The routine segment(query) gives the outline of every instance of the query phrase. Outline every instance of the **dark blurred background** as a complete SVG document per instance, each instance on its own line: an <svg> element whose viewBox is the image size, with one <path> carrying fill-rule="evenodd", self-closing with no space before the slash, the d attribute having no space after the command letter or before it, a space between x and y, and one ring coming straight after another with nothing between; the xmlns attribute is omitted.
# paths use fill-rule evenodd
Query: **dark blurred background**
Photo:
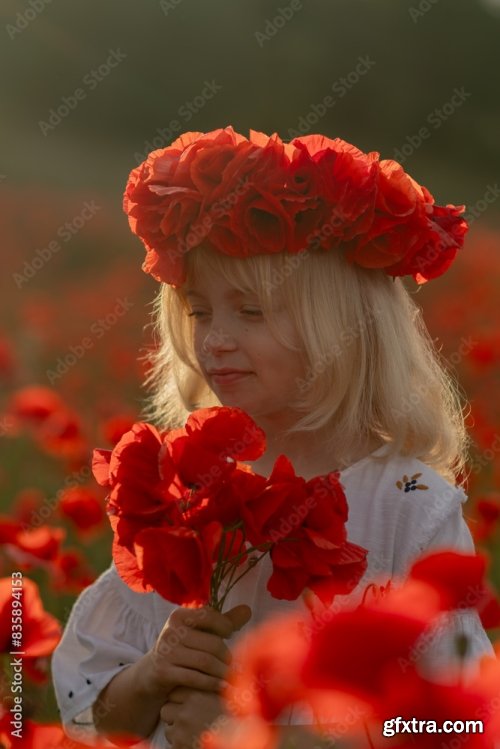
<svg viewBox="0 0 500 749"><path fill-rule="evenodd" d="M470 202L478 199L484 186L497 177L500 164L498 74L500 67L500 3L490 0L309 0L281 1L164 0L127 3L116 0L63 3L59 0L3 1L0 16L2 26L1 65L3 73L2 141L4 146L1 166L5 191L30 185L67 191L89 189L118 197L129 169L155 136L166 145L183 130L206 130L230 124L247 134L249 128L278 133L284 138L334 89L334 102L309 130L342 137L367 150L379 150L383 158L391 157L425 126L431 135L407 157L406 167L435 192L437 200ZM83 91L74 108L44 129L51 113L79 90ZM217 89L201 100L207 81ZM458 88L463 95L448 106ZM370 62L356 73L360 59ZM168 127L173 120L180 122L177 129Z"/></svg>

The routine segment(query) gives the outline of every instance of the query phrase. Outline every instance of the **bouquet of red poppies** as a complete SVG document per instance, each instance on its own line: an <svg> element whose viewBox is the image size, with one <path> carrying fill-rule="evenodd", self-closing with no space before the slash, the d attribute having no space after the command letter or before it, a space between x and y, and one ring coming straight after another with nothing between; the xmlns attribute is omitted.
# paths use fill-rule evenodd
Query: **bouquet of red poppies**
<svg viewBox="0 0 500 749"><path fill-rule="evenodd" d="M185 427L161 432L148 423L138 422L122 437L113 450L94 449L92 470L98 483L109 488L107 513L114 532L113 557L119 575L136 592L157 592L171 602L189 606L210 605L221 611L228 592L265 554L270 554L273 570L266 587L274 598L294 600L308 587L328 606L335 595L352 592L366 569L367 550L347 541L345 525L349 511L337 471L307 481L296 474L285 454L278 457L268 478L254 472L243 461L254 461L265 452L265 434L245 412L238 408L214 407L195 411L188 417Z"/></svg>

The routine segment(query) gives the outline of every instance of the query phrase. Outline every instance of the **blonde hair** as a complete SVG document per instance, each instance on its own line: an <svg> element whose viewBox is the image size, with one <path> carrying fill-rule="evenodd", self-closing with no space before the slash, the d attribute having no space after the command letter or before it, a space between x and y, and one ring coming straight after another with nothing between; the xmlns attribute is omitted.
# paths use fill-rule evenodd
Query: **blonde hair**
<svg viewBox="0 0 500 749"><path fill-rule="evenodd" d="M341 445L344 455L349 455L361 441L370 439L389 444L388 453L414 456L431 467L453 485L463 473L467 462L470 439L465 428L460 386L434 345L422 317L421 309L413 300L400 278L393 279L381 270L362 268L347 262L340 251L306 250L294 256L288 253L266 254L244 258L229 257L201 245L186 254L187 280L203 286L204 270L208 267L238 289L251 288L258 296L272 334L286 347L299 351L305 366L306 378L297 381L297 400L289 406L296 409L299 417L288 433L327 428L331 437L331 447ZM153 304L152 323L158 346L144 356L150 368L143 385L151 392L141 416L162 429L181 427L192 409L221 404L202 376L192 348L192 319L185 314L188 307L182 288L162 284ZM272 312L277 299L284 305L294 324L301 346L297 348L283 337Z"/></svg>

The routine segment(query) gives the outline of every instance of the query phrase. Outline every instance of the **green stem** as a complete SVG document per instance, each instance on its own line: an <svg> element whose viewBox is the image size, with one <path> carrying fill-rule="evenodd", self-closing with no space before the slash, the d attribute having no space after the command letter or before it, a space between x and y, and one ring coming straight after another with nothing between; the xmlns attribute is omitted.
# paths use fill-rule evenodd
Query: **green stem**
<svg viewBox="0 0 500 749"><path fill-rule="evenodd" d="M268 553L269 549L265 550L260 556L239 575L226 590L224 594L219 602L221 611L226 598L230 591L236 584L242 578Z"/></svg>
<svg viewBox="0 0 500 749"><path fill-rule="evenodd" d="M213 606L216 610L221 610L218 605L218 592L221 580L221 576L220 572L222 564L222 559L225 546L225 536L226 532L224 529L218 552L218 556L216 565L211 577L211 594L209 602L209 605Z"/></svg>

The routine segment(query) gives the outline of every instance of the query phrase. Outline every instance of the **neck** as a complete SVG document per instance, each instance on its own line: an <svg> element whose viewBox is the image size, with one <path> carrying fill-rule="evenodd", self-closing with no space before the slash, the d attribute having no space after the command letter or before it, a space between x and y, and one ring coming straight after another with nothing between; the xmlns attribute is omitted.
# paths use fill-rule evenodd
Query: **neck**
<svg viewBox="0 0 500 749"><path fill-rule="evenodd" d="M266 432L266 451L258 460L248 463L255 472L268 476L271 472L276 459L281 453L287 456L293 464L296 474L308 480L314 476L323 475L330 472L344 469L371 453L381 445L383 441L376 439L367 439L357 444L355 450L350 455L346 455L342 450L340 445L336 447L324 447L329 444L325 432L303 432L285 436L281 430L271 430L254 418L256 422Z"/></svg>

